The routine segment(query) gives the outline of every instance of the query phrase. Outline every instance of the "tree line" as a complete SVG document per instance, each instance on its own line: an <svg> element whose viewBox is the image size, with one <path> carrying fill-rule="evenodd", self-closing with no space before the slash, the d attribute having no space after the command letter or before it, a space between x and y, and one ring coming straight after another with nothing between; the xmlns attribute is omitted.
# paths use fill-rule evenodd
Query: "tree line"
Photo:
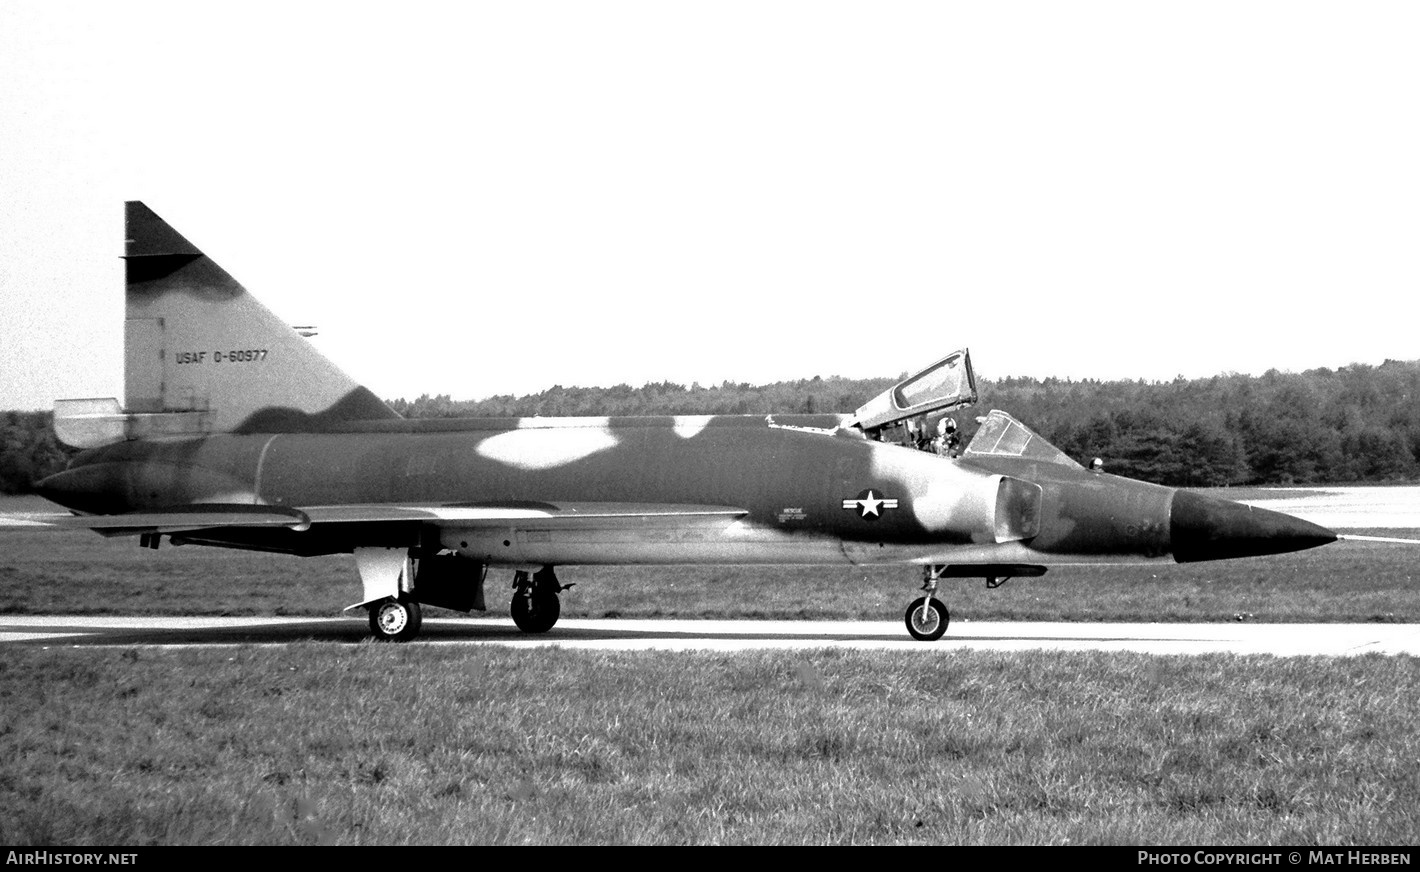
<svg viewBox="0 0 1420 872"><path fill-rule="evenodd" d="M1109 472L1175 486L1208 486L1408 481L1420 478L1420 361L1387 361L1379 366L1359 365L1286 374L1273 370L1259 376L1233 374L1165 382L1017 378L979 379L980 406L957 415L966 442L975 430L973 415L995 408L1011 413L1076 460L1103 459ZM727 382L715 387L661 383L594 388L555 386L537 394L456 401L445 395L392 400L389 404L406 417L478 417L845 413L894 384L894 379L816 378L762 385ZM0 427L0 492L26 493L37 479L63 468L72 453L54 440L49 412L5 412Z"/></svg>
<svg viewBox="0 0 1420 872"><path fill-rule="evenodd" d="M1388 361L1378 366L1359 364L1292 374L1271 370L1260 376L1232 374L1164 382L1015 377L978 379L980 406L957 415L965 443L975 431L974 415L993 408L1009 412L1082 464L1100 456L1110 472L1175 486L1212 486L1406 481L1420 478L1420 361ZM393 401L394 408L410 417L817 413L850 412L894 383L894 379L815 378L760 386L730 383L707 387L664 383L606 388L555 387L524 397L498 396L476 401L452 401L448 394Z"/></svg>
<svg viewBox="0 0 1420 872"><path fill-rule="evenodd" d="M1305 484L1406 481L1420 477L1420 362L1388 361L1379 366L1359 365L1294 373L1269 371L1261 376L1233 375L1160 383L1041 380L1011 377L991 386L990 405L1011 411L1072 457L1084 461L1099 455L1110 472L1176 486L1220 486L1246 484Z"/></svg>
<svg viewBox="0 0 1420 872"><path fill-rule="evenodd" d="M0 412L0 493L13 494L31 492L34 481L63 469L73 451L60 444L54 436L52 428L52 412Z"/></svg>

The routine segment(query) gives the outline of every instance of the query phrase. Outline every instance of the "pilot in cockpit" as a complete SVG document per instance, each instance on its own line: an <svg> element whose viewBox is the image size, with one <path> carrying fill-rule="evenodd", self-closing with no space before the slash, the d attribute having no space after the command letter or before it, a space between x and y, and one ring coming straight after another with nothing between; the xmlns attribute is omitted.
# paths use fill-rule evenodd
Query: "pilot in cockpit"
<svg viewBox="0 0 1420 872"><path fill-rule="evenodd" d="M955 420L951 417L944 417L938 423L936 436L931 443L931 449L940 456L954 457L958 456L960 449L960 439Z"/></svg>

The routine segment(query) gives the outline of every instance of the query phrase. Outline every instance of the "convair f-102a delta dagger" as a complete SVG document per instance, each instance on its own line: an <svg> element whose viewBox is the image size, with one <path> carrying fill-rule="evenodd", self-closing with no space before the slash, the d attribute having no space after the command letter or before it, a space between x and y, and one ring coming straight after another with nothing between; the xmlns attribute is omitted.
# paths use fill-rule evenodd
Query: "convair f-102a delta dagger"
<svg viewBox="0 0 1420 872"><path fill-rule="evenodd" d="M127 203L125 400L65 400L56 404L55 433L79 452L66 469L39 482L40 493L75 513L51 518L52 525L134 537L148 548L171 542L309 555L353 554L370 627L379 639L407 640L418 634L424 605L466 612L484 609L484 579L491 568L513 572L512 618L526 632L546 632L560 616L558 567L583 564L913 564L922 567L925 592L906 609L907 630L917 639L939 639L949 620L936 586L943 578L984 578L992 586L1009 577L1042 575L1051 564L1209 560L1281 553L1331 543L1333 532L1291 516L1086 469L1004 412L991 411L964 450L937 453L906 448L904 434L978 400L969 354L959 350L893 387L849 415L406 420L327 360L203 253L141 203Z"/></svg>

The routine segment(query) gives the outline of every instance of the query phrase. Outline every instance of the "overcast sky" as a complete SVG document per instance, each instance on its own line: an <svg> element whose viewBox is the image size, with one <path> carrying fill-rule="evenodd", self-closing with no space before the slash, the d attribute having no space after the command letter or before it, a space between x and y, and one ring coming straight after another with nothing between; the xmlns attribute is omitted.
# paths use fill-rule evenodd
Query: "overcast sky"
<svg viewBox="0 0 1420 872"><path fill-rule="evenodd" d="M319 325L318 347L385 398L447 393L461 400L563 386L891 375L968 345L980 374L1163 379L1420 358L1420 3L730 2L77 3L0 1L0 408L48 408L56 397L122 395L122 200L143 200L292 324Z"/></svg>

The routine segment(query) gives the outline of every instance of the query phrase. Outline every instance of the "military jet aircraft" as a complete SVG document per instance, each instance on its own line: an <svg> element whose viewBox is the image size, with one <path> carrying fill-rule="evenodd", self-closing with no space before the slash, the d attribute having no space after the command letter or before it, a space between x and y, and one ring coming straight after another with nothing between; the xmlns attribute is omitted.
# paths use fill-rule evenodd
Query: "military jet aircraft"
<svg viewBox="0 0 1420 872"><path fill-rule="evenodd" d="M912 637L934 641L947 629L949 615L936 590L943 578L984 578L992 587L1009 577L1042 575L1050 564L1210 560L1288 552L1334 541L1331 530L1286 515L1086 469L1006 413L991 411L963 451L924 452L929 422L979 399L968 351L953 352L846 415L406 420L316 352L299 331L282 323L221 268L140 202L127 203L125 406L113 399L59 401L54 421L58 438L81 451L65 470L39 482L40 493L75 513L52 518L53 525L135 537L145 547L188 543L303 555L353 553L364 594L350 609L367 608L371 632L382 640L409 640L418 634L424 605L466 611L485 609L484 582L490 567L513 571L512 619L524 632L546 632L560 616L558 566L585 564L912 564L922 567L924 594L909 605L904 620Z"/></svg>

